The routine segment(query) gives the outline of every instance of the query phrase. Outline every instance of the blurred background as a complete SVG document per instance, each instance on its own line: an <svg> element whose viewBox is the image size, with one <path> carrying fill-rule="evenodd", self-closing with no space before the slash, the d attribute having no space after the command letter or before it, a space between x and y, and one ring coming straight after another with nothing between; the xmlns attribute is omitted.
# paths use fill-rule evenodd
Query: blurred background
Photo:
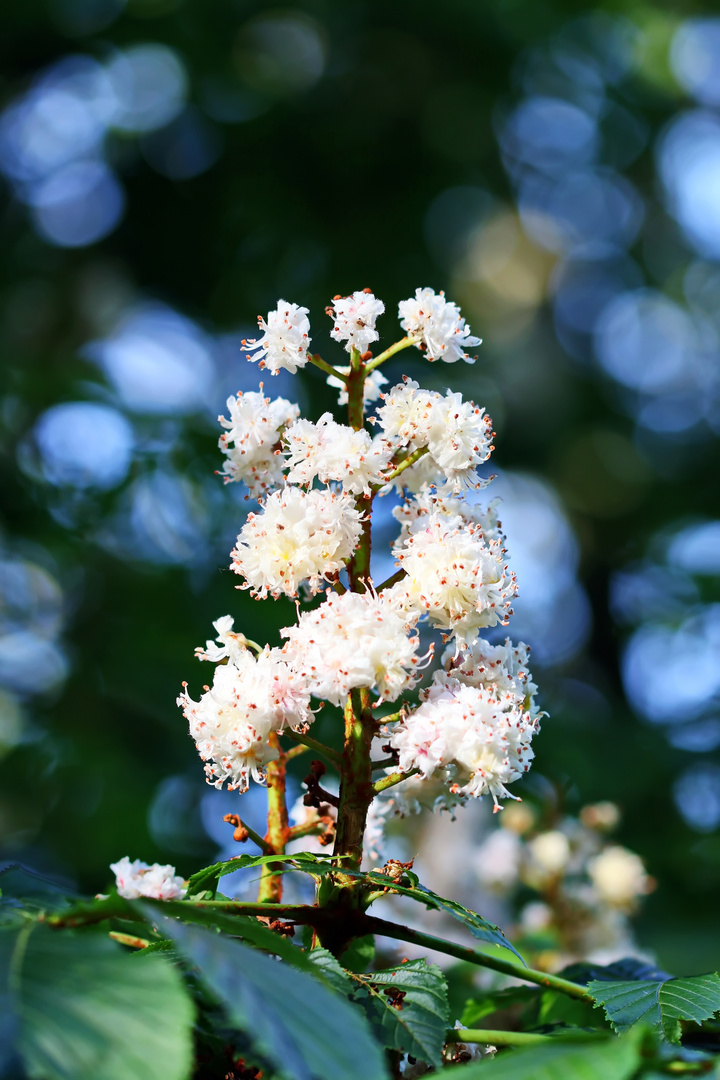
<svg viewBox="0 0 720 1080"><path fill-rule="evenodd" d="M123 855L174 863L184 875L234 846L221 814L238 809L238 797L209 789L174 699L184 678L196 694L207 677L192 655L226 611L254 638L278 643L277 628L294 621L291 603L257 604L234 589L227 556L249 506L235 486L220 483L217 415L237 389L257 389L259 371L241 360L240 341L281 297L310 307L314 349L342 364L323 311L332 296L368 286L386 302L381 339L396 339L396 303L424 285L446 289L484 341L476 367L428 365L413 351L387 375L410 371L426 387L459 389L490 411L497 431L494 486L521 590L510 634L529 643L546 718L523 794L539 815L575 815L588 803L611 799L622 812L613 840L639 853L657 886L633 924L639 947L682 975L720 964L716 895L720 880L720 520L717 435L720 428L720 21L710 3L679 5L630 0L595 7L554 0L499 0L495 3L356 0L275 5L241 0L27 0L4 10L0 55L0 470L0 841L2 853L92 893L109 885L108 864ZM448 890L493 823L476 805L442 837ZM336 397L315 370L265 388L300 402L315 419ZM262 797L248 796L242 810L259 825ZM426 849L417 865L440 880ZM320 737L338 739L328 712Z"/></svg>

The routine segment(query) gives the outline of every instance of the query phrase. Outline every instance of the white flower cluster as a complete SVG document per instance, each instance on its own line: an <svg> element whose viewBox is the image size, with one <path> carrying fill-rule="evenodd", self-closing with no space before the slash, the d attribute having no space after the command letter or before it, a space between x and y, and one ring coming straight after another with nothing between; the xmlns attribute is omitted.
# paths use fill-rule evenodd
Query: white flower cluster
<svg viewBox="0 0 720 1080"><path fill-rule="evenodd" d="M282 482L283 460L279 453L281 432L299 416L299 407L282 398L272 400L257 392L249 392L227 400L229 419L221 416L217 419L225 429L219 440L219 447L227 457L222 472L225 482L241 481L246 484L251 495L259 496L273 489Z"/></svg>
<svg viewBox="0 0 720 1080"><path fill-rule="evenodd" d="M176 875L174 867L170 865L148 864L140 860L131 861L127 856L109 866L115 875L118 894L127 899L137 899L143 897L165 900L179 900L184 896L185 890L183 878Z"/></svg>
<svg viewBox="0 0 720 1080"><path fill-rule="evenodd" d="M529 742L538 729L540 713L535 700L536 687L527 668L528 648L523 643L513 646L509 639L497 647L479 639L458 655L451 646L443 656L444 668L434 674L432 686L422 694L423 702L390 732L390 745L398 751L401 770L418 769L419 774L405 781L385 796L394 814L402 815L438 807L450 811L469 797L490 794L497 810L499 798L515 798L505 787L527 770L534 755Z"/></svg>
<svg viewBox="0 0 720 1080"><path fill-rule="evenodd" d="M481 345L481 339L471 336L457 305L446 300L443 292L435 293L431 288L417 288L415 296L399 303L398 312L401 326L430 360L441 359L449 363L462 359L475 362L464 350ZM245 348L256 354L247 358L253 361L260 360L260 365L276 375L281 369L294 373L307 364L310 326L307 308L280 300L276 309L268 313L267 320L259 316L258 324L263 334L262 338L243 341ZM375 326L378 316L384 312L385 306L368 288L346 297L336 296L327 311L335 322L330 336L344 344L348 353L354 348L363 355L379 336Z"/></svg>
<svg viewBox="0 0 720 1080"><path fill-rule="evenodd" d="M414 298L403 301L399 304L400 325L409 335L419 337L419 347L426 351L429 361L440 359L450 363L462 359L470 363L475 361L464 350L481 345L481 339L471 336L458 307L453 303L446 300L443 292L436 294L431 288L417 288Z"/></svg>
<svg viewBox="0 0 720 1080"><path fill-rule="evenodd" d="M436 511L425 518L422 528L412 533L393 548L393 554L406 576L391 589L396 601L409 611L427 613L432 625L454 635L457 647L470 645L477 637L480 628L506 624L512 612L511 603L517 592L516 578L505 563L505 550L500 539L496 537L486 538L481 526L466 522L458 516L449 517Z"/></svg>
<svg viewBox="0 0 720 1080"><path fill-rule="evenodd" d="M396 700L402 692L415 686L431 653L423 657L418 656L419 635L411 632L416 620L407 618L383 594L346 592L341 597L329 592L326 600L319 608L302 613L296 626L284 629L281 634L288 639L287 651L294 665L311 683L313 696L340 706L353 688L372 688L379 694L378 703Z"/></svg>
<svg viewBox="0 0 720 1080"><path fill-rule="evenodd" d="M304 729L313 722L312 698L341 707L352 689L369 689L376 705L395 701L415 688L433 650L421 654L417 624L424 619L450 643L444 664L414 710L406 702L388 738L403 771L418 771L386 802L394 814L427 805L451 806L488 793L496 806L532 761L531 739L540 722L524 645L490 645L479 637L479 630L507 624L517 586L509 568L495 502L485 508L464 496L490 482L478 472L493 450L492 422L483 409L454 392L426 391L408 377L383 394L384 378L374 369L363 385L365 401L382 400L374 419L377 434L336 422L329 412L314 422L300 417L296 404L250 392L230 400L220 445L226 456L225 479L243 481L262 504L259 512L249 514L233 548L231 567L254 598L308 597L332 585L323 602L298 616L297 625L283 629L284 647L257 651L224 617L215 624L218 639L196 653L217 665L212 683L196 702L185 689L179 698L211 784L245 790L251 777L262 781L266 765L278 756L277 735L288 728ZM470 359L464 350L481 342L470 334L456 306L429 289L418 289L414 298L400 303L399 316L408 338L388 351L416 344L431 359ZM295 370L309 361L329 366L307 352L310 332L307 309L280 300L277 309L258 321L264 337L248 345L269 371ZM385 306L367 289L333 300L331 336L351 354L353 368L335 369L355 386L378 335L376 323ZM394 513L400 533L392 549L399 569L396 580L376 591L368 574L371 502L394 487L406 495ZM331 381L348 395L344 379L331 374ZM351 563L361 542L363 562ZM349 564L349 592L341 575Z"/></svg>
<svg viewBox="0 0 720 1080"><path fill-rule="evenodd" d="M492 421L485 411L471 402L464 402L461 394L448 391L445 395L420 389L416 382L405 377L403 383L396 386L383 396L383 404L377 414L377 420L391 444L405 447L408 452L426 448L434 466L432 481L441 477L444 481L442 492L457 494L465 489L482 487L486 482L478 474L477 467L487 461L494 448L492 444Z"/></svg>
<svg viewBox="0 0 720 1080"><path fill-rule="evenodd" d="M296 420L283 436L288 466L287 482L309 486L316 477L323 483L339 482L345 492L352 494L369 493L372 485L382 485L383 471L388 468L392 455L392 448L381 438L372 439L366 430L356 431L346 425L336 423L330 413L324 413L316 423L304 419Z"/></svg>
<svg viewBox="0 0 720 1080"><path fill-rule="evenodd" d="M199 657L217 661L212 687L208 687L197 702L190 698L186 686L177 700L189 724L190 734L205 765L207 781L217 788L247 790L250 777L261 783L264 777L264 767L278 756L278 749L270 743L270 735L288 727L304 727L313 720L310 708L310 690L306 680L288 660L283 650L266 648L256 656L232 631L233 619L227 615L215 623L221 648L208 642L205 650L198 650Z"/></svg>
<svg viewBox="0 0 720 1080"><path fill-rule="evenodd" d="M306 584L310 591L317 592L328 577L338 572L354 552L362 527L362 517L351 496L329 490L305 490L289 485L269 496L261 513L249 515L237 539L236 546L231 553L231 568L246 580L240 588L251 590L251 595L264 599L269 595L277 599L280 595L297 596L300 584Z"/></svg>
<svg viewBox="0 0 720 1080"><path fill-rule="evenodd" d="M244 346L256 355L246 357L253 362L259 360L261 368L267 368L274 376L281 370L286 370L293 374L307 364L307 351L310 343L309 330L308 309L280 299L277 309L269 313L267 321L258 316L258 324L263 333L262 338L243 341Z"/></svg>
<svg viewBox="0 0 720 1080"><path fill-rule="evenodd" d="M372 342L378 340L379 335L375 327L376 320L385 310L384 304L373 295L370 289L364 289L346 297L337 296L333 298L333 305L327 309L327 313L334 319L334 325L330 336L338 342L346 342L345 347L349 353L354 348L361 354L365 354Z"/></svg>

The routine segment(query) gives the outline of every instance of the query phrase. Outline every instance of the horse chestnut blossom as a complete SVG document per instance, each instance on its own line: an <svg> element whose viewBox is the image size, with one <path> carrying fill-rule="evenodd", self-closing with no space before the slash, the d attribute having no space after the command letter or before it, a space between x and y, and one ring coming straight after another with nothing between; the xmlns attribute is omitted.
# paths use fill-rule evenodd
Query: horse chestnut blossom
<svg viewBox="0 0 720 1080"><path fill-rule="evenodd" d="M471 645L478 635L479 629L506 623L512 613L511 602L517 591L516 578L505 563L505 550L500 539L486 538L480 526L464 522L462 518L433 513L428 516L422 528L407 537L393 548L393 554L407 576L391 588L396 601L408 611L427 613L431 624L454 635L457 649Z"/></svg>
<svg viewBox="0 0 720 1080"><path fill-rule="evenodd" d="M268 313L267 321L259 315L258 320L259 328L264 332L262 338L243 340L243 346L256 355L248 355L247 359L253 362L260 360L260 368L266 368L275 376L281 370L286 370L293 374L307 364L310 326L308 318L308 309L279 299L277 309Z"/></svg>
<svg viewBox="0 0 720 1080"><path fill-rule="evenodd" d="M384 304L374 296L370 289L364 289L346 297L337 296L333 298L333 306L327 307L327 313L335 320L330 336L338 342L346 342L345 348L349 353L353 348L363 355L372 343L380 338L375 326L377 318L386 310Z"/></svg>
<svg viewBox="0 0 720 1080"><path fill-rule="evenodd" d="M277 758L279 751L269 737L286 727L307 727L315 717L310 708L310 693L305 679L281 650L267 647L256 656L249 648L238 648L231 638L228 617L219 621L219 638L223 644L228 643L225 650L218 650L226 663L219 662L215 669L212 687L205 687L205 692L197 702L191 699L185 686L178 700L189 723L190 734L205 765L207 781L219 789L226 783L229 789L247 790L250 777L262 783L266 764ZM206 649L203 655L218 655Z"/></svg>
<svg viewBox="0 0 720 1080"><path fill-rule="evenodd" d="M315 424L305 419L297 420L284 434L283 438L289 470L286 477L289 483L310 485L316 477L323 483L339 482L345 492L352 494L369 493L373 485L382 486L384 473L392 457L392 449L381 439L373 439L366 430L355 431L349 426L336 423L330 413L324 413Z"/></svg>
<svg viewBox="0 0 720 1080"><path fill-rule="evenodd" d="M314 750L340 772L338 787L319 788L324 762L313 760L304 805L337 809L335 855L359 867L367 822L366 850L380 856L383 824L389 817L429 807L453 808L488 794L497 810L533 760L532 741L541 717L525 644L492 644L480 636L483 629L507 624L518 585L508 562L496 501L483 506L476 494L492 480L480 471L494 450L492 421L483 408L454 391L425 390L409 375L388 390L379 366L402 350L416 345L431 360L470 360L466 349L480 344L453 303L431 289L420 289L398 309L405 337L373 355L383 303L367 289L334 300L327 310L334 320L330 338L350 354L350 366L335 365L310 352L308 309L284 301L259 324L264 337L245 345L272 373L317 365L348 407L346 424L326 411L316 419L302 417L293 402L250 391L228 401L229 418L221 418L225 481L243 481L261 506L246 516L231 555L231 568L254 599L289 597L297 600L297 622L280 630L281 645L260 647L235 630L229 614L215 621L216 639L195 651L199 659L215 664L212 681L195 700L185 685L179 699L210 784L244 792L252 781L269 783L268 835L257 842L278 854L293 837L324 829L324 844L331 836L323 816L291 825L281 807L289 742ZM383 582L373 580L373 509L393 490L402 496L393 512L398 534L392 546L398 572ZM419 646L422 622L448 644L442 664L413 701L425 669L433 662L433 644ZM344 740L342 754L307 734L316 716L312 701L323 707L323 730L335 721ZM282 887L280 875L262 870L261 897L277 898ZM386 758L371 759L371 750L382 738ZM377 402L376 415L366 418L365 407ZM332 718L332 709L343 709L344 719Z"/></svg>
<svg viewBox="0 0 720 1080"><path fill-rule="evenodd" d="M448 391L444 398L440 393L421 390L415 381L407 379L383 396L384 402L378 413L377 420L383 429L385 436L391 444L407 444L412 451L427 448L436 468L435 477L445 480L440 491L457 494L466 488L479 488L488 483L476 473L477 467L487 461L494 448L492 444L492 422L483 409L470 402L463 402L462 395Z"/></svg>
<svg viewBox="0 0 720 1080"><path fill-rule="evenodd" d="M261 495L281 485L283 481L283 463L279 453L281 434L299 415L299 406L281 398L272 399L259 392L249 392L227 400L229 419L219 416L219 423L226 429L219 438L219 448L227 456L222 472L224 482L240 481L245 483L251 496Z"/></svg>
<svg viewBox="0 0 720 1080"><path fill-rule="evenodd" d="M499 809L499 798L516 798L506 787L528 770L534 755L530 745L538 722L515 704L499 700L493 692L484 686L474 686L446 677L429 688L422 704L392 732L389 743L398 752L400 769L405 772L416 769L427 778L441 769L446 771L450 785L458 794L477 797L490 793L495 808Z"/></svg>
<svg viewBox="0 0 720 1080"><path fill-rule="evenodd" d="M465 350L481 345L481 339L471 335L458 307L445 299L444 292L436 293L431 288L417 288L413 298L400 302L398 310L401 327L427 355L430 362L439 359L452 363L462 359L471 364L475 362L475 358L469 356Z"/></svg>
<svg viewBox="0 0 720 1080"><path fill-rule="evenodd" d="M132 900L145 897L161 900L178 900L183 898L185 891L183 878L176 875L175 869L172 865L148 864L140 860L131 861L127 856L109 866L115 875L118 894L124 898Z"/></svg>
<svg viewBox="0 0 720 1080"><path fill-rule="evenodd" d="M394 701L405 691L415 687L433 651L418 657L419 636L414 632L415 618L409 619L382 595L368 591L362 594L347 592L340 597L328 591L327 600L318 608L301 614L297 626L282 629L281 633L288 641L287 650L295 667L303 672L314 696L340 706L353 688L367 688L379 694L377 702Z"/></svg>
<svg viewBox="0 0 720 1080"><path fill-rule="evenodd" d="M280 595L297 596L300 585L305 585L311 593L319 591L323 581L340 570L353 553L361 532L362 517L350 496L327 489L304 491L300 488L288 485L268 497L261 513L249 515L233 549L231 569L245 578L245 583L238 587L251 590L251 595L264 599L269 595L277 599Z"/></svg>

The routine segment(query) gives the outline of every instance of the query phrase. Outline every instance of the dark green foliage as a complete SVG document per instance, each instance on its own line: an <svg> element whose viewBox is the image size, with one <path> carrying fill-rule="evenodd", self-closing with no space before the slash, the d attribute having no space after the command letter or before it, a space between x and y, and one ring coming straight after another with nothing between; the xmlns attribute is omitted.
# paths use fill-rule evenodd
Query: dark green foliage
<svg viewBox="0 0 720 1080"><path fill-rule="evenodd" d="M386 1075L384 1060L361 1012L326 987L322 981L285 965L247 946L200 928L161 918L160 926L198 970L201 978L223 1006L229 1022L245 1033L257 1053L270 1062L280 1074L290 1080L382 1080Z"/></svg>
<svg viewBox="0 0 720 1080"><path fill-rule="evenodd" d="M177 969L160 957L150 957L140 966L105 936L92 932L57 931L29 921L17 931L0 931L0 977L4 1001L2 1046L7 1053L14 1044L30 1076L45 1080L164 1080L184 1080L190 1071L193 1006Z"/></svg>
<svg viewBox="0 0 720 1080"><path fill-rule="evenodd" d="M439 1067L442 1060L442 1050L449 1021L446 981L440 969L420 958L394 968L353 977L358 987L354 997L365 1002L368 1013L384 1045Z"/></svg>
<svg viewBox="0 0 720 1080"><path fill-rule="evenodd" d="M642 1061L638 1052L638 1039L635 1035L576 1044L558 1039L557 1043L506 1052L494 1062L483 1061L464 1066L458 1076L464 1080L631 1080Z"/></svg>
<svg viewBox="0 0 720 1080"><path fill-rule="evenodd" d="M622 981L608 982L597 980L588 983L588 990L594 995L598 1005L603 1007L607 1017L618 1032L623 1032L637 1024L643 1024L672 1043L679 1043L681 1035L681 1020L701 1022L720 1011L720 979L717 974L686 978L642 979L635 981Z"/></svg>

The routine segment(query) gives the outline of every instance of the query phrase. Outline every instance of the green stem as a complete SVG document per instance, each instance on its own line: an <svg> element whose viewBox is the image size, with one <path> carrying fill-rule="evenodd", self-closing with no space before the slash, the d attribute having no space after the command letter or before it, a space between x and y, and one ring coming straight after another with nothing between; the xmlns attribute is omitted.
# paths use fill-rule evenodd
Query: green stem
<svg viewBox="0 0 720 1080"><path fill-rule="evenodd" d="M326 831L326 825L319 821L312 821L305 824L295 826L290 829L290 833L289 840L293 840L310 835L319 835Z"/></svg>
<svg viewBox="0 0 720 1080"><path fill-rule="evenodd" d="M524 1046L557 1041L555 1037L543 1034L522 1032L456 1028L448 1031L446 1035L446 1043L478 1043L499 1046Z"/></svg>
<svg viewBox="0 0 720 1080"><path fill-rule="evenodd" d="M413 776L419 772L419 768L415 768L406 772L397 772L384 777L375 782L373 786L373 791L377 794L391 787L396 785Z"/></svg>
<svg viewBox="0 0 720 1080"><path fill-rule="evenodd" d="M333 854L337 856L348 856L347 869L359 869L362 857L362 847L368 808L373 796L371 757L370 753L374 726L374 719L369 709L369 690L353 690L347 700L344 713L345 733L336 841Z"/></svg>
<svg viewBox="0 0 720 1080"><path fill-rule="evenodd" d="M410 454L390 473L385 478L385 482L390 482L396 478L413 465L422 457L429 453L428 447L426 446L417 449Z"/></svg>
<svg viewBox="0 0 720 1080"><path fill-rule="evenodd" d="M555 975L526 967L519 962L512 961L471 948L453 943L413 929L374 917L367 917L367 931L419 945L420 947L438 951L476 965L486 967L506 975L594 1003L594 999L585 987Z"/></svg>
<svg viewBox="0 0 720 1080"><path fill-rule="evenodd" d="M397 758L389 757L379 761L374 761L371 763L373 771L376 771L397 765Z"/></svg>
<svg viewBox="0 0 720 1080"><path fill-rule="evenodd" d="M414 336L407 336L397 342L373 359L367 363L366 368L367 373L377 368L387 360L397 353L410 346L417 344L420 339Z"/></svg>
<svg viewBox="0 0 720 1080"><path fill-rule="evenodd" d="M268 827L266 842L271 854L284 855L289 832L286 799L286 768L284 755L281 750L278 759L269 763L267 769ZM267 863L262 865L258 897L260 903L278 903L282 900L283 876L279 871L280 864ZM279 739L277 733L272 733L269 738L270 745L280 750Z"/></svg>
<svg viewBox="0 0 720 1080"><path fill-rule="evenodd" d="M389 588L398 583L406 576L406 572L403 568L401 568L385 580L382 584L378 586L376 591L379 593L388 588Z"/></svg>
<svg viewBox="0 0 720 1080"><path fill-rule="evenodd" d="M282 731L282 734L294 740L303 746L314 751L328 759L337 768L341 767L343 758L340 753L308 735L300 733L289 728ZM288 757L299 752L297 749L289 752Z"/></svg>
<svg viewBox="0 0 720 1080"><path fill-rule="evenodd" d="M307 359L314 365L326 373L338 379L343 383L347 383L348 377L326 362L317 354L308 354Z"/></svg>
<svg viewBox="0 0 720 1080"><path fill-rule="evenodd" d="M240 826L247 834L249 839L253 841L262 851L264 855L275 854L275 853L266 840L251 828L241 819L237 818L240 822Z"/></svg>
<svg viewBox="0 0 720 1080"><path fill-rule="evenodd" d="M396 711L396 712L377 717L379 724L393 723L402 719L405 714L403 709Z"/></svg>

